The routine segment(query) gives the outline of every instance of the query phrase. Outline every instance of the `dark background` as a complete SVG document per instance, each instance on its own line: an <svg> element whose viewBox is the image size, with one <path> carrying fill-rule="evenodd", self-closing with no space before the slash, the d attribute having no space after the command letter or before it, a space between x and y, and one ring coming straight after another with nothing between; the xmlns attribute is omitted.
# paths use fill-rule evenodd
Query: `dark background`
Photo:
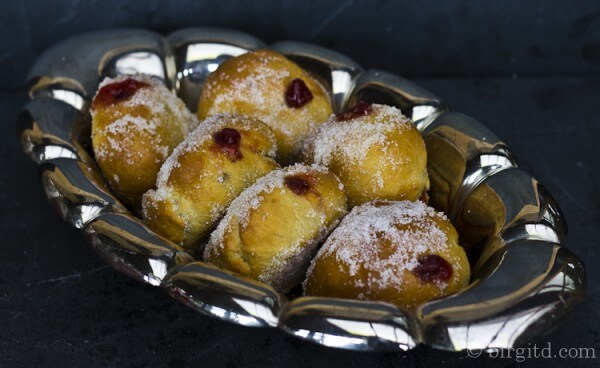
<svg viewBox="0 0 600 368"><path fill-rule="evenodd" d="M111 367L132 366L187 367L301 367L436 367L440 366L501 367L517 365L514 359L469 359L465 354L441 352L422 347L407 353L360 353L329 349L298 340L279 331L244 328L205 317L172 300L160 290L136 283L104 265L86 245L79 232L63 223L44 200L36 165L20 151L13 124L26 100L24 86L27 71L38 54L60 39L86 31L116 26L138 26L166 32L187 26L226 26L251 33L268 42L286 39L308 41L338 50L366 66L385 69L413 79L447 101L451 108L481 120L509 144L523 165L549 189L564 210L570 232L565 244L587 264L589 285L586 300L554 332L536 342L538 347L569 348L594 347L598 359L528 360L519 366L544 367L599 366L600 350L599 268L600 204L596 191L600 189L599 152L595 145L600 136L600 2L596 1L319 1L122 1L46 1L1 1L0 6L0 367L59 366Z"/></svg>

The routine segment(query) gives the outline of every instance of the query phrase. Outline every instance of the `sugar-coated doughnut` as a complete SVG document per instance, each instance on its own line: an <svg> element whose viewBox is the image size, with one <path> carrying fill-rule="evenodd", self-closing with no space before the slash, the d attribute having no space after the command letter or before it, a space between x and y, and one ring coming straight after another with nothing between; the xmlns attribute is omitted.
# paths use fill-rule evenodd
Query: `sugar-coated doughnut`
<svg viewBox="0 0 600 368"><path fill-rule="evenodd" d="M321 241L337 223L346 210L346 199L342 185L336 177L324 168L315 166L296 165L271 172L242 193L232 204L225 217L213 233L204 252L204 259L220 267L266 283L274 287L277 291L286 292L301 282L311 259Z"/></svg>
<svg viewBox="0 0 600 368"><path fill-rule="evenodd" d="M375 104L371 105L361 101L351 111L331 117L325 124L318 126L306 140L302 155L302 161L325 166L339 177L344 185L351 206L377 199L394 200L417 200L429 189L429 182L427 171L427 154L424 142L419 132L411 121L402 115L399 109L389 106Z"/></svg>
<svg viewBox="0 0 600 368"><path fill-rule="evenodd" d="M306 294L311 295L388 302L396 305L404 310L410 310L427 301L457 292L469 284L470 268L464 249L458 244L458 234L446 216L420 201L374 201L355 207L332 233L321 248L309 267L304 285Z"/></svg>
<svg viewBox="0 0 600 368"><path fill-rule="evenodd" d="M270 129L257 119L235 115L216 115L204 121L178 146L160 169L155 189L150 190L143 196L143 212L146 223L157 232L188 249L192 248L208 235L225 212L232 200L259 178L278 167L274 159L276 154L276 140Z"/></svg>
<svg viewBox="0 0 600 368"><path fill-rule="evenodd" d="M119 198L135 209L139 209L142 194L154 186L157 174L162 164L173 150L197 124L196 118L190 113L182 102L158 80L145 76L122 76L114 79L108 78L103 80L91 104L92 128L92 145L96 160L109 184Z"/></svg>

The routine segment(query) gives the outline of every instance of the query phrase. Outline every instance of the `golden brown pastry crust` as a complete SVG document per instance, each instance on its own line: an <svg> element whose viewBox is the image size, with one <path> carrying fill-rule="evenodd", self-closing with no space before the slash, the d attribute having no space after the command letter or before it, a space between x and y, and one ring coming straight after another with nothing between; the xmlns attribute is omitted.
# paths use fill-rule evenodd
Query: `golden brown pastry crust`
<svg viewBox="0 0 600 368"><path fill-rule="evenodd" d="M276 152L276 140L270 129L257 119L234 115L217 115L202 122L174 151L160 170L155 190L148 191L143 198L143 210L145 221L151 228L169 239L190 249L209 234L234 198L259 178L278 167L274 159Z"/></svg>
<svg viewBox="0 0 600 368"><path fill-rule="evenodd" d="M256 117L267 124L275 133L278 143L278 159L284 164L290 164L298 154L302 142L313 126L325 122L332 111L330 98L324 87L296 64L276 52L268 50L257 50L232 58L221 64L217 70L209 76L204 86L200 97L197 115L202 120L208 116L223 113L237 113ZM293 80L300 78L312 93L312 99L300 107L290 107L286 101L286 92Z"/></svg>
<svg viewBox="0 0 600 368"><path fill-rule="evenodd" d="M323 168L314 166L296 165L279 170L273 171L242 193L232 204L226 215L212 235L204 253L205 260L218 266L266 283L274 287L277 291L285 292L302 281L307 267L319 244L346 211L346 198L339 180Z"/></svg>
<svg viewBox="0 0 600 368"><path fill-rule="evenodd" d="M389 106L373 104L367 114L341 121L334 115L327 122L316 128L307 139L302 154L302 161L325 166L338 176L344 185L351 206L377 199L394 200L417 200L430 187L427 172L427 154L424 142L418 130L398 109Z"/></svg>
<svg viewBox="0 0 600 368"><path fill-rule="evenodd" d="M109 184L119 198L138 210L143 193L154 186L160 166L172 151L198 123L195 117L188 111L183 103L159 81L147 76L122 76L114 79L106 78L100 85L99 90L92 103L91 113L92 119L92 144L96 160ZM109 90L120 84L125 86L118 90ZM137 87L126 89L127 85Z"/></svg>
<svg viewBox="0 0 600 368"><path fill-rule="evenodd" d="M457 292L469 284L470 268L464 249L458 245L458 234L448 219L441 213L419 201L415 202L403 201L398 202L376 201L355 207L332 233L311 263L304 285L306 294L310 295L389 302L405 310L410 310L427 301Z"/></svg>

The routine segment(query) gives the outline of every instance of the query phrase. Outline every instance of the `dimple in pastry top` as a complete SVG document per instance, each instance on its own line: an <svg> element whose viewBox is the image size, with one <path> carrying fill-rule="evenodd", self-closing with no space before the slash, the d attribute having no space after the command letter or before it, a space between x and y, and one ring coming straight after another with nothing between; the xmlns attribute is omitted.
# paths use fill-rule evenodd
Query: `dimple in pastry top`
<svg viewBox="0 0 600 368"><path fill-rule="evenodd" d="M346 212L346 199L342 185L335 176L322 167L314 166L296 165L272 172L260 179L233 201L226 215L212 234L204 253L205 260L218 266L266 283L274 287L277 291L286 292L301 282L311 259L320 243Z"/></svg>
<svg viewBox="0 0 600 368"><path fill-rule="evenodd" d="M325 122L332 111L330 97L322 85L315 79L293 62L273 51L263 49L249 52L225 61L216 71L209 76L201 92L197 114L200 119L219 113L237 113L256 117L266 123L274 132L278 141L278 159L284 164L291 164L299 152L302 142L313 126Z"/></svg>
<svg viewBox="0 0 600 368"><path fill-rule="evenodd" d="M470 276L470 267L464 250L458 243L458 234L445 215L419 201L374 201L355 207L332 233L311 263L304 285L306 294L311 295L389 302L405 310L410 310L427 301L457 292L468 284Z"/></svg>
<svg viewBox="0 0 600 368"><path fill-rule="evenodd" d="M409 119L403 116L400 110L390 106L375 104L368 104L360 100L357 105L345 113L331 116L327 122L316 127L307 139L302 154L302 161L309 163L313 163L325 166L339 177L345 187L349 202L353 206L375 199L398 200L417 200L429 189L429 182L427 171L427 154L424 142L419 132Z"/></svg>
<svg viewBox="0 0 600 368"><path fill-rule="evenodd" d="M119 198L135 209L139 209L141 198L144 192L153 187L160 167L172 151L198 123L196 119L180 100L159 81L148 76L121 76L113 79L107 78L103 80L91 104L92 128L92 145L96 160L109 184Z"/></svg>
<svg viewBox="0 0 600 368"><path fill-rule="evenodd" d="M154 230L171 240L182 245L187 249L191 249L207 236L225 212L230 203L247 187L279 165L274 160L276 153L276 140L270 129L260 121L250 117L234 115L216 115L205 120L178 146L160 169L155 189L150 190L143 196L143 212L146 223Z"/></svg>

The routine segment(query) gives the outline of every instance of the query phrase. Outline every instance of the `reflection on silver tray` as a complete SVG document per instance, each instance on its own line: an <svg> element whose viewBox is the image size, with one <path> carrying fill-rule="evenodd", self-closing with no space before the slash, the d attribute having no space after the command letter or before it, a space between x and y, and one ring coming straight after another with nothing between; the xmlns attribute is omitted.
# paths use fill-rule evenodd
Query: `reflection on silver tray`
<svg viewBox="0 0 600 368"><path fill-rule="evenodd" d="M539 182L519 168L509 148L481 123L465 115L449 111L445 103L430 92L401 77L383 71L366 70L344 55L317 46L294 42L279 42L271 46L309 71L329 89L337 112L359 99L395 105L411 118L422 132L428 149L432 205L447 213L458 229L473 266L472 282L469 287L457 294L422 305L415 313L406 313L387 303L322 298L300 297L291 301L268 286L196 261L178 246L155 234L129 212L110 191L90 153L88 104L103 76L145 73L162 79L169 88L173 88L193 112L203 82L225 59L266 45L250 35L223 29L195 28L178 31L166 37L146 30L120 29L85 34L64 41L45 52L33 67L29 79L31 101L25 107L17 123L19 137L25 152L40 165L44 188L49 200L67 222L83 230L90 244L113 267L140 281L163 288L169 295L202 313L243 325L279 328L295 336L331 347L374 351L408 349L424 344L448 350L508 348L524 344L546 333L571 309L582 300L585 288L585 269L575 255L559 245L566 235L565 222L555 202Z"/></svg>

